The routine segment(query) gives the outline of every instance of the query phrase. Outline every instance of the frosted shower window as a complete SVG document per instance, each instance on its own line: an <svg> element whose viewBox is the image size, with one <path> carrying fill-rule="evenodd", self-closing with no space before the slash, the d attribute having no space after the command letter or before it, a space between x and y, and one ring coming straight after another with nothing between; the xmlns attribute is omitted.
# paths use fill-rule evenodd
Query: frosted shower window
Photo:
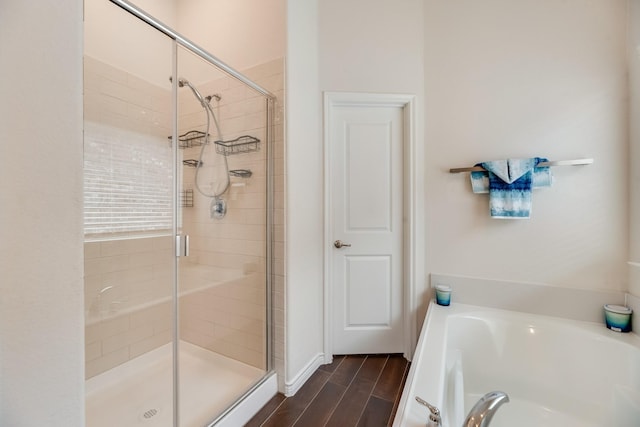
<svg viewBox="0 0 640 427"><path fill-rule="evenodd" d="M84 183L84 228L86 237L103 237L117 233L143 232L148 233L169 232L172 225L172 162L171 151L167 139L95 123L85 122Z"/></svg>

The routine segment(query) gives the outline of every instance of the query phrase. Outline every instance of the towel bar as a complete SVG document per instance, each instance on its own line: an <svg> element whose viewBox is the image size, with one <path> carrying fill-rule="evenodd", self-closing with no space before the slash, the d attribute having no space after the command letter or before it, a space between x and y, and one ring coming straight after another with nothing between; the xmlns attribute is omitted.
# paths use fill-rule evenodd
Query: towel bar
<svg viewBox="0 0 640 427"><path fill-rule="evenodd" d="M585 159L567 160L542 162L536 165L540 167L553 166L567 166L586 165L591 164L595 161L589 157ZM478 171L484 171L485 169L480 166L473 166L475 167L452 168L448 171L451 173L456 173Z"/></svg>

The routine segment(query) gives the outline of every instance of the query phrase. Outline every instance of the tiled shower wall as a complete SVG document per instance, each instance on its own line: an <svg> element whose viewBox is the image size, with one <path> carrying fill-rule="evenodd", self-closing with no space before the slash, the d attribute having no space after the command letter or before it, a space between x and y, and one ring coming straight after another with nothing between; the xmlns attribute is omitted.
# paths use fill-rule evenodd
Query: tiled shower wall
<svg viewBox="0 0 640 427"><path fill-rule="evenodd" d="M172 336L170 293L171 280L172 240L169 236L152 238L90 242L85 243L85 375L89 378L169 342ZM132 311L126 307L134 304L138 301L138 308ZM143 301L157 301L152 305L143 305Z"/></svg>
<svg viewBox="0 0 640 427"><path fill-rule="evenodd" d="M285 365L284 357L285 351L285 286L286 282L285 269L286 256L285 249L286 236L285 227L285 201L286 187L285 138L284 133L285 111L284 73L285 65L285 60L281 58L253 68L246 70L245 75L273 93L277 98L274 111L274 118L273 175L273 207L272 252L273 256L272 285L272 314L273 318L272 331L272 345L274 368L278 374L279 389L284 391Z"/></svg>
<svg viewBox="0 0 640 427"><path fill-rule="evenodd" d="M133 238L87 241L84 248L85 270L85 377L89 378L171 341L171 307L168 300L171 288L172 266L172 239L170 235L141 238ZM171 97L168 83L166 88L157 87L133 75L112 67L93 58L84 56L84 120L102 124L104 129L111 127L157 137L160 143L166 143L170 130ZM144 304L151 300L159 301L154 305ZM134 312L129 309L133 306L139 306Z"/></svg>
<svg viewBox="0 0 640 427"><path fill-rule="evenodd" d="M186 168L183 177L183 187L194 190L194 207L183 209L183 231L191 236L191 256L181 260L181 266L205 266L235 270L242 273L243 278L198 291L181 298L181 339L260 368L266 368L266 335L267 326L264 307L265 302L266 210L266 103L264 98L234 79L227 77L197 86L203 96L215 94L220 95L220 100L211 103L220 123L222 138L217 134L215 126L211 126L212 139L229 141L245 134L260 139L260 150L227 156L229 170L251 170L251 178L232 177L230 187L223 197L227 203L227 215L222 219L212 219L210 215L210 198L201 195L194 186L196 168ZM180 135L192 130L205 131L205 116L199 104L188 90L180 93L179 118ZM282 96L283 88L283 62L279 60L257 66L244 72L253 80L267 89ZM282 158L282 139L282 114L278 112L274 118L275 144L274 157ZM201 147L183 149L183 158L198 161ZM283 261L281 254L273 269L280 272ZM281 300L282 292L275 298Z"/></svg>
<svg viewBox="0 0 640 427"><path fill-rule="evenodd" d="M259 152L228 157L230 169L251 169L255 174L248 180L233 178L233 185L227 195L229 213L223 221L210 220L207 200L194 192L194 207L183 209L183 231L192 235L192 256L181 259L181 269L204 267L239 271L241 276L212 288L191 293L181 299L181 335L183 339L259 367L264 367L264 337L266 322L264 316L265 226L266 222L264 146ZM168 294L171 259L171 237L154 237L85 243L85 295L87 319L86 346L86 374L88 378L170 341L171 311L168 301L161 301ZM85 119L157 136L165 141L169 133L170 109L168 89L155 87L138 78L94 59L85 57ZM273 301L274 313L273 340L276 371L284 371L284 213L283 60L280 59L245 70L245 74L278 97L274 119L274 184ZM225 139L249 133L265 141L264 102L232 79L199 86L204 95L215 89L222 99L215 107ZM197 124L199 107L187 107L186 94L181 93L181 129ZM134 301L148 301L147 296L160 302L125 314L121 309ZM183 179L185 188L192 186L194 170L186 168ZM193 149L182 151L185 159L198 155ZM244 110L241 114L234 105L243 105Z"/></svg>

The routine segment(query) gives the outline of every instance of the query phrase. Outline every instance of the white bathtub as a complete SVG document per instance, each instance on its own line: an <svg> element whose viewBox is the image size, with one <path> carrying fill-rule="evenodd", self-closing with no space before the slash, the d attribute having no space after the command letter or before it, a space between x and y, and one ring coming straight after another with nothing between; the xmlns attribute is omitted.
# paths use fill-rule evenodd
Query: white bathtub
<svg viewBox="0 0 640 427"><path fill-rule="evenodd" d="M491 427L602 427L640 427L640 338L635 334L622 334L607 330L603 324L571 320L455 303L448 307L437 306L431 302L393 427L425 426L429 411L414 400L416 395L442 410L443 427L460 427L470 409L481 396L488 392L498 390L506 392L511 400L498 409L491 423Z"/></svg>

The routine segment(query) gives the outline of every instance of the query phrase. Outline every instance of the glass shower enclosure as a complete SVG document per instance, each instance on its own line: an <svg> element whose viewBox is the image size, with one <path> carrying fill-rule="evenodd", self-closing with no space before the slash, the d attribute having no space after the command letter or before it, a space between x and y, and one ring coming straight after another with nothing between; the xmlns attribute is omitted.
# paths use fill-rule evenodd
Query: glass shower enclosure
<svg viewBox="0 0 640 427"><path fill-rule="evenodd" d="M187 426L222 425L261 388L276 391L271 359L271 248L273 95L149 15L123 0L102 0L85 3L84 112L86 395L86 426L95 427L120 425Z"/></svg>

